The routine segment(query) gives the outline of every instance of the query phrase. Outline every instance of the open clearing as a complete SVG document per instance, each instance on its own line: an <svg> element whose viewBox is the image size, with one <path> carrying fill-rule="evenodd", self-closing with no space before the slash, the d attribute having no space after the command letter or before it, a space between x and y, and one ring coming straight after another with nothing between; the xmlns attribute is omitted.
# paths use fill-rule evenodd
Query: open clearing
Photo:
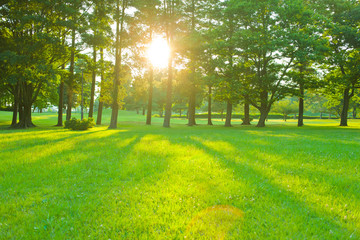
<svg viewBox="0 0 360 240"><path fill-rule="evenodd" d="M187 128L185 120L172 120L172 129L161 128L161 119L154 119L154 126L144 126L145 117L122 111L119 117L120 122L118 130L108 130L106 124L87 131L73 131L52 127L56 122L56 114L34 114L34 121L39 127L27 130L5 130L11 118L11 113L0 112L0 239L209 239L360 239L360 120L349 120L350 127L345 128L337 127L338 120L305 120L306 127L297 128L294 121L268 121L269 126L261 129L250 126L236 125L232 128L201 125Z"/></svg>

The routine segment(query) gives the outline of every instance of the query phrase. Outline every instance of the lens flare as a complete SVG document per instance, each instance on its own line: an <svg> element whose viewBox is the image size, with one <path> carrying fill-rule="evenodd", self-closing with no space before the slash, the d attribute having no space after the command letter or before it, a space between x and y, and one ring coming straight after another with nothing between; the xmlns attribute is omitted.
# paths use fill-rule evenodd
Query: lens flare
<svg viewBox="0 0 360 240"><path fill-rule="evenodd" d="M235 207L227 205L217 205L208 208L202 211L195 216L187 227L186 233L186 237L189 237L191 239L197 239L201 237L203 239L218 239L223 240L226 236L229 231L233 228L244 215L244 213L239 209Z"/></svg>
<svg viewBox="0 0 360 240"><path fill-rule="evenodd" d="M147 51L147 57L153 66L157 68L164 68L167 66L170 54L170 49L165 39L159 36L156 36L152 41Z"/></svg>

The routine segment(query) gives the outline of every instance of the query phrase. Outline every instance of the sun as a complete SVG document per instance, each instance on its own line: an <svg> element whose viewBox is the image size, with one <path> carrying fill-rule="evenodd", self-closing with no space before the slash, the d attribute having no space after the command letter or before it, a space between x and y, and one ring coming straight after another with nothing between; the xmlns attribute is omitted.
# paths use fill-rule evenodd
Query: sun
<svg viewBox="0 0 360 240"><path fill-rule="evenodd" d="M166 40L160 36L154 37L147 51L147 57L153 66L157 68L163 68L167 67L170 53L170 49L168 45Z"/></svg>

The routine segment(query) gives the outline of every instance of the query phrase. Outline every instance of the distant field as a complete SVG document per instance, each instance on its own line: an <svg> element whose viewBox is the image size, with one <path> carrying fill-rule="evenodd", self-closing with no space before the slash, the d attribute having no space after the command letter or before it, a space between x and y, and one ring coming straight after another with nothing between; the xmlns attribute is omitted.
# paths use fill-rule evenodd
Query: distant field
<svg viewBox="0 0 360 240"><path fill-rule="evenodd" d="M0 239L317 239L360 239L360 120L349 120L350 127L338 127L340 120L305 120L306 127L298 128L295 121L270 120L267 127L259 129L253 126L241 126L239 121L234 121L234 128L225 128L219 119L215 120L216 126L206 126L206 120L197 120L199 126L187 127L184 119L172 119L172 126L169 130L161 127L162 119L155 117L153 126L144 125L145 117L134 113L121 111L119 115L119 129L108 131L109 111L105 116L104 125L93 128L88 131L71 131L52 126L56 124L57 114L33 114L33 121L39 127L26 130L8 130L12 113L0 112Z"/></svg>

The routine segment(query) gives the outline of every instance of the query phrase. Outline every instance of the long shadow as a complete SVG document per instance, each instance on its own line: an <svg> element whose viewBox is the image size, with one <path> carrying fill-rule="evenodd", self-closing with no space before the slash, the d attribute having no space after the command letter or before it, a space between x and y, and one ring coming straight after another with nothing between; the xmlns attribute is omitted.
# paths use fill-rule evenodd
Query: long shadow
<svg viewBox="0 0 360 240"><path fill-rule="evenodd" d="M257 157L257 161L265 166L269 165L280 173L286 175L292 175L290 176L297 175L306 178L314 183L319 181L320 179L327 184L332 187L336 187L337 192L341 193L344 197L350 195L355 196L359 206L360 204L360 179L358 178L347 176L343 174L341 175L341 179L328 171L324 171L311 169L311 170L305 167L300 167L300 162L298 161L289 163L285 161L286 157L278 157L281 163L278 162L272 163ZM349 191L352 186L353 190ZM338 185L334 185L335 182Z"/></svg>
<svg viewBox="0 0 360 240"><path fill-rule="evenodd" d="M128 156L134 152L134 148L147 133L161 133L157 128L144 132L139 131L119 132L118 136L114 137L117 132L109 138L101 138L83 139L77 143L79 156L79 160L73 162L69 161L62 165L60 160L65 156L72 154L73 150L67 150L53 154L54 163L47 157L39 158L31 169L24 169L19 173L21 177L18 182L25 181L34 181L34 177L39 180L23 191L21 185L15 186L8 201L26 199L41 194L41 201L36 201L33 206L23 206L21 210L36 210L36 207L45 208L49 212L55 213L56 218L54 224L63 226L57 216L63 214L65 218L73 218L73 222L79 222L77 230L82 231L81 226L86 226L88 219L100 218L100 215L115 206L108 206L107 197L119 197L112 202L127 200L127 204L133 204L131 198L126 199L126 195L122 196L124 189L133 189L132 193L136 192L135 188L144 184L149 185L153 184L158 176L166 170L167 160L174 156L170 155L166 156L164 161L150 163L145 159L134 166L130 164L133 159ZM223 153L210 148L199 141L194 140L190 142L177 138L176 144L187 146L192 145L207 152L213 156L217 156L219 163L229 169L233 170L236 177L245 182L258 193L264 197L271 207L271 201L281 208L291 208L297 218L309 225L328 225L323 229L315 228L320 232L332 230L339 231L341 235L333 236L339 238L351 235L335 220L327 215L317 212L285 189L271 183L267 177L248 163L239 163L228 157ZM137 137L128 144L114 147L111 151L115 152L115 156L103 154L106 150L106 146L130 139ZM48 163L52 164L48 172L44 171L35 172ZM252 204L244 204L247 216L251 214ZM70 227L64 227L63 237L72 236L69 231ZM42 222L46 216L40 215L35 218L36 223ZM272 209L267 213L265 204L262 214L272 214ZM150 159L156 159L156 154L147 153ZM59 202L63 205L68 202L64 208L56 208ZM121 168L132 168L124 173ZM102 229L98 226L90 226L97 230ZM258 224L268 224L260 219ZM151 167L155 170L147 172ZM42 236L50 237L50 233ZM28 224L33 220L28 218ZM249 154L243 157L250 158ZM171 137L166 139L173 141ZM98 144L98 148L93 147Z"/></svg>
<svg viewBox="0 0 360 240"><path fill-rule="evenodd" d="M178 149L179 145L170 143L168 137L158 133L151 136L158 136L160 139L152 139L149 143L159 140L164 140L166 147L154 153L145 151L146 156L142 155L134 156L138 158L143 156L144 165L132 167L134 171L142 173L134 178L132 170L128 171L129 182L122 182L127 178L119 178L115 181L101 194L96 197L103 199L101 205L106 213L112 215L114 211L119 219L130 217L128 221L134 223L132 217L138 217L137 212L149 220L145 220L141 225L137 224L131 227L129 224L118 224L124 233L120 233L113 238L130 239L151 239L155 230L162 234L166 233L172 236L176 231L176 239L180 238L182 231L186 228L186 224L181 225L181 229L176 229L180 226L172 226L180 224L177 221L174 225L174 219L178 219L172 214L178 214L186 216L186 212L197 209L189 209L184 212L182 203L180 198L190 196L183 192L179 193L179 185L185 182L192 182L193 175L187 176L183 176L180 181L174 181L173 176L178 180L178 175L182 175L182 170L178 172L167 165L176 159L182 161L176 153L171 151L171 149ZM152 172L149 174L143 174L143 170ZM155 217L154 222L150 221L151 217ZM154 165L150 164L153 160L157 163ZM160 219L167 219L164 223ZM109 223L110 226L114 227L113 223ZM155 172L149 168L155 168ZM110 198L113 196L116 200ZM144 211L140 210L145 207ZM170 227L172 232L169 232ZM139 149L133 150L138 151Z"/></svg>
<svg viewBox="0 0 360 240"><path fill-rule="evenodd" d="M253 156L249 156L251 160L255 157L257 162L263 163L265 166L269 165L281 173L290 174L296 173L314 182L318 182L319 178L331 186L337 188L337 192L341 193L345 196L351 194L359 199L360 193L355 190L360 188L355 186L359 182L357 178L345 175L345 173L341 173L341 181L327 169L327 171L321 171L321 169L316 170L316 166L312 163L313 167L311 170L305 167L301 167L302 163L310 164L309 162L305 162L298 157L294 157L295 152L288 151L287 149L292 146L295 146L296 151L300 141L303 146L305 142L305 148L299 149L299 153L307 152L306 148L314 149L314 141L310 138L311 141L299 139L297 133L294 137L293 133L285 135L285 131L262 131L255 134L266 134L269 141L262 146L249 144L252 140L240 142L247 145L241 148L247 152L252 152ZM349 162L345 163L351 169L359 163L355 157L345 159ZM344 148L350 146L346 143L341 142L332 139L332 141L337 142L337 147L342 154ZM278 147L274 148L274 143L279 144L279 140L286 140L285 143L288 147ZM242 132L242 138L246 138L246 134L254 135L253 131ZM319 159L319 157L325 158L326 157L310 155L305 157L312 159ZM332 162L334 171L338 169L338 163ZM268 156L272 156L272 159L276 159L276 161L267 161ZM260 156L258 150L265 154L265 156ZM358 148L353 144L352 146L354 150ZM333 145L330 144L326 146L333 148ZM210 135L210 139L214 138ZM243 152L239 152L239 154L243 154ZM256 139L262 139L260 137Z"/></svg>
<svg viewBox="0 0 360 240"><path fill-rule="evenodd" d="M12 179L4 176L3 182L8 181L13 186L8 186L14 192L29 191L26 179L34 179L35 175L37 183L30 187L37 191L51 187L53 192L58 192L56 189L62 189L59 192L75 192L81 185L88 184L93 187L91 191L94 195L105 191L115 186L127 184L127 187L133 186L147 179L151 178L153 174L160 174L167 166L166 162L159 162L149 164L144 160L129 170L130 160L128 157L134 147L142 138L146 134L128 134L116 136L116 131L112 136L111 140L102 140L105 145L120 142L128 142L128 144L121 146L114 146L108 151L105 147L101 152L99 148L94 148L93 145L98 143L98 139L85 139L76 144L82 145L77 151L80 154L79 159L66 160L66 156L74 154L74 150L72 149L59 152L49 157L48 156L37 159L32 165L25 168L22 167L15 172L22 177L20 179L16 176ZM42 169L43 165L51 165ZM121 167L127 167L127 171ZM144 171L148 169L152 169L152 171ZM4 184L1 188L7 188ZM156 159L156 154L152 156ZM151 155L147 153L148 158Z"/></svg>
<svg viewBox="0 0 360 240"><path fill-rule="evenodd" d="M307 205L305 202L299 201L297 197L286 189L275 185L262 173L255 169L249 164L236 162L232 159L230 159L220 152L210 148L199 141L194 140L193 145L201 149L213 156L221 156L217 158L224 167L232 169L235 175L240 179L242 179L258 192L265 195L269 203L278 203L276 204L290 209L294 216L295 214L297 219L303 219L303 224L309 224L308 221L313 222L317 226L319 220L321 220L323 226L327 226L329 230L333 229L337 229L341 236L350 236L352 233L355 229L346 229L333 219L327 215L319 213ZM314 216L310 219L304 218L304 213L308 213L309 216ZM189 145L189 142L182 142L183 146ZM251 156L245 156L243 157L251 159ZM251 209L246 209L250 212Z"/></svg>
<svg viewBox="0 0 360 240"><path fill-rule="evenodd" d="M30 151L31 154L31 149L40 146L44 145L45 146L49 144L53 145L64 141L71 140L75 139L76 138L87 136L97 133L101 131L87 131L89 132L84 132L74 133L70 132L66 134L67 136L54 139L51 139L51 137L41 138L34 138L34 142L33 140L32 143L27 143L25 147L22 146L20 150L24 151L26 152ZM2 153L6 153L10 152L17 151L19 150L19 145L22 145L23 142L28 140L24 139L23 140L19 140L13 141L12 142L15 146L16 147L8 148L8 147L4 150L2 150ZM101 130L104 131L106 130Z"/></svg>
<svg viewBox="0 0 360 240"><path fill-rule="evenodd" d="M16 175L11 180L11 176L4 176L0 198L2 204L8 211L2 212L0 220L5 223L15 215L21 208L23 212L39 212L36 216L26 215L21 218L22 226L42 226L39 229L43 232L41 236L51 237L51 232L44 230L50 227L61 227L62 231L57 231L56 234L60 238L66 238L69 236L74 236L72 230L75 225L84 227L84 229L88 229L86 221L97 217L92 215L102 213L100 209L104 207L104 203L102 202L109 191L121 190L121 186L132 187L140 183L142 178L135 178L130 170L127 174L122 174L121 169L117 168L125 161L129 161L132 159L127 159L133 148L141 139L143 135L135 135L127 134L126 136L120 135L107 140L102 139L105 145L132 139L122 146L113 146L110 152L117 154L115 155L107 154L106 149L99 151L99 148L92 148L91 143L97 143L97 139L84 139L85 144L80 144L78 151L81 155L77 161L61 165L60 161L70 154L75 154L70 150L62 151L52 156L40 159L36 163L36 165L17 171ZM164 169L166 164L158 167L154 174L160 173ZM46 223L50 214L54 220L50 223ZM4 233L13 231L10 227L4 228ZM54 166L41 169L42 165L51 164ZM65 220L69 222L70 226L63 226ZM26 201L26 199L34 199L33 203ZM32 228L24 231L26 233L33 231ZM5 180L12 185L5 186ZM14 206L18 206L18 209L14 210ZM60 164L54 163L53 159ZM151 175L143 176L147 178ZM10 208L6 207L7 203ZM75 235L79 237L79 233Z"/></svg>

